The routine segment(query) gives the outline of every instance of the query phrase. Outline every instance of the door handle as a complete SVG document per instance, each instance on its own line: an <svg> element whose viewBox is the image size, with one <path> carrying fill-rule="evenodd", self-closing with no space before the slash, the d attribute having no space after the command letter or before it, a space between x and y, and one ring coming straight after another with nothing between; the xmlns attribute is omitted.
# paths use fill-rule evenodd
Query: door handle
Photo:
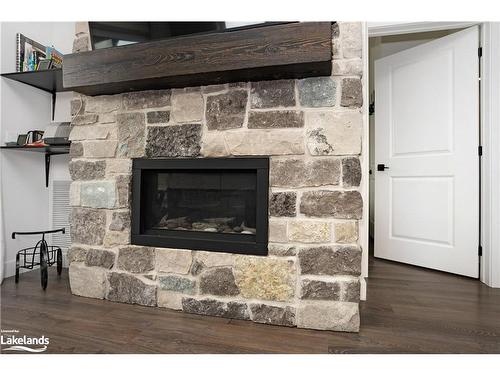
<svg viewBox="0 0 500 375"><path fill-rule="evenodd" d="M377 164L377 171L384 171L385 169L389 169L389 167L384 164Z"/></svg>

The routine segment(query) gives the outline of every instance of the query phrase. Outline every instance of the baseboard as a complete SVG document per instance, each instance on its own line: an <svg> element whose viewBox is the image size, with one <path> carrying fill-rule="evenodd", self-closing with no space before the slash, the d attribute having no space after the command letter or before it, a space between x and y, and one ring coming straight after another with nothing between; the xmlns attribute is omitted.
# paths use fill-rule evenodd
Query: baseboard
<svg viewBox="0 0 500 375"><path fill-rule="evenodd" d="M366 281L364 277L361 277L360 280L360 298L362 301L366 301L367 293L367 285Z"/></svg>

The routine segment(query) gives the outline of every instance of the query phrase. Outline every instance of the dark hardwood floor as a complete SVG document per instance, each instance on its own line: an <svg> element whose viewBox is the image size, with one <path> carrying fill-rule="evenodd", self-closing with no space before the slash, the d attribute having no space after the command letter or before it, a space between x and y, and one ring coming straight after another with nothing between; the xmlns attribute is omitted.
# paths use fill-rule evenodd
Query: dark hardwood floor
<svg viewBox="0 0 500 375"><path fill-rule="evenodd" d="M50 338L48 353L500 353L500 290L490 288L475 280L372 258L368 283L368 301L361 303L361 329L360 334L328 332L264 325L250 322L200 316L160 309L129 305L79 297L70 294L66 269L61 279L57 279L55 269L51 269L49 283L46 293L40 289L38 271L22 274L20 283L16 286L13 278L6 279L1 288L1 329L18 329L21 335L36 336L46 335Z"/></svg>

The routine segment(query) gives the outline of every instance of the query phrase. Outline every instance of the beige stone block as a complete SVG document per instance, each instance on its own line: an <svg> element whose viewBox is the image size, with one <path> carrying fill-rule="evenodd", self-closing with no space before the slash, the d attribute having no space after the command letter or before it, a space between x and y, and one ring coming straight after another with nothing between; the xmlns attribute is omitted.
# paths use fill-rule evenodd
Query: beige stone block
<svg viewBox="0 0 500 375"><path fill-rule="evenodd" d="M99 123L104 124L115 123L116 121L116 113L103 113L99 115Z"/></svg>
<svg viewBox="0 0 500 375"><path fill-rule="evenodd" d="M119 94L117 95L105 95L89 97L86 98L86 105L85 109L87 113L107 113L119 110L122 104L122 98ZM101 116L99 116L99 121L101 121Z"/></svg>
<svg viewBox="0 0 500 375"><path fill-rule="evenodd" d="M196 260L203 263L204 266L209 268L213 267L232 266L234 265L234 255L230 253L213 252L197 251L195 257Z"/></svg>
<svg viewBox="0 0 500 375"><path fill-rule="evenodd" d="M86 22L75 22L75 34L78 38L79 37L85 34L89 34L89 27L88 22L84 21Z"/></svg>
<svg viewBox="0 0 500 375"><path fill-rule="evenodd" d="M293 242L314 243L323 243L331 241L331 226L329 222L319 221L306 221L301 220L297 221L290 221L288 224L288 239Z"/></svg>
<svg viewBox="0 0 500 375"><path fill-rule="evenodd" d="M242 296L248 298L281 301L286 301L290 299L294 296L296 277L296 272L295 263L291 260L275 258L267 258L248 256L237 256L236 259L234 271L236 282Z"/></svg>
<svg viewBox="0 0 500 375"><path fill-rule="evenodd" d="M310 155L356 155L361 153L362 129L362 114L358 111L347 111L345 112L310 112L306 113L306 117L307 137L306 142Z"/></svg>
<svg viewBox="0 0 500 375"><path fill-rule="evenodd" d="M283 220L276 220L270 219L269 221L268 232L269 241L272 242L279 242L283 243L288 241L287 234L287 222Z"/></svg>
<svg viewBox="0 0 500 375"><path fill-rule="evenodd" d="M126 245L130 244L130 232L128 231L107 231L104 238L104 246L107 247L111 247L121 245Z"/></svg>
<svg viewBox="0 0 500 375"><path fill-rule="evenodd" d="M166 291L164 290L158 289L157 294L157 303L158 307L161 307L176 310L182 310L182 302L183 294L170 291Z"/></svg>
<svg viewBox="0 0 500 375"><path fill-rule="evenodd" d="M204 132L202 139L202 143L201 152L202 156L207 157L219 157L228 156L229 154L228 150L226 146L223 134L219 132Z"/></svg>
<svg viewBox="0 0 500 375"><path fill-rule="evenodd" d="M302 130L292 130L288 129L272 130L244 130L223 132L226 144L231 155L275 155L304 154L304 135Z"/></svg>
<svg viewBox="0 0 500 375"><path fill-rule="evenodd" d="M111 159L107 161L106 166L106 174L110 175L113 174L130 174L132 170L132 160L130 159Z"/></svg>
<svg viewBox="0 0 500 375"><path fill-rule="evenodd" d="M332 40L332 54L334 59L338 59L342 58L342 49L341 45L340 38L337 37Z"/></svg>
<svg viewBox="0 0 500 375"><path fill-rule="evenodd" d="M71 292L76 295L86 297L103 299L106 291L106 273L104 269L99 267L85 267L82 263L72 262L69 268L69 276Z"/></svg>
<svg viewBox="0 0 500 375"><path fill-rule="evenodd" d="M334 75L354 75L361 76L363 72L363 64L361 58L354 58L356 59L340 60L333 60L332 73Z"/></svg>
<svg viewBox="0 0 500 375"><path fill-rule="evenodd" d="M87 125L85 126L73 126L69 136L69 140L73 141L84 140L105 140L110 132L110 126L106 125Z"/></svg>
<svg viewBox="0 0 500 375"><path fill-rule="evenodd" d="M300 328L305 328L321 330L328 330L352 332L358 332L360 323L359 310L358 303L346 302L325 302L321 301L315 302L306 302L302 301L298 308L297 325Z"/></svg>
<svg viewBox="0 0 500 375"><path fill-rule="evenodd" d="M174 122L198 122L202 120L204 108L203 98L200 92L187 92L183 90L173 90L171 99L172 105L172 114Z"/></svg>
<svg viewBox="0 0 500 375"><path fill-rule="evenodd" d="M356 243L358 239L358 223L355 221L349 221L345 222L339 222L334 224L334 232L335 242L340 243Z"/></svg>
<svg viewBox="0 0 500 375"><path fill-rule="evenodd" d="M354 57L362 58L362 26L360 22L339 22L340 35L342 47L342 53L344 58L356 58Z"/></svg>
<svg viewBox="0 0 500 375"><path fill-rule="evenodd" d="M114 158L116 153L117 141L113 141L100 140L96 141L87 141L83 142L84 153L84 157L91 158Z"/></svg>
<svg viewBox="0 0 500 375"><path fill-rule="evenodd" d="M158 272L185 274L189 273L190 268L192 261L192 252L188 250L168 249L162 248L156 248L156 268Z"/></svg>

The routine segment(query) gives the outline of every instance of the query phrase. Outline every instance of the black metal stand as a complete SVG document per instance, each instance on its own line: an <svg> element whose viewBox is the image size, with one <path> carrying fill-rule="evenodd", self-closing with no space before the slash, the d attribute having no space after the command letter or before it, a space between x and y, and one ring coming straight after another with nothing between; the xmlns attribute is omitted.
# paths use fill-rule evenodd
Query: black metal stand
<svg viewBox="0 0 500 375"><path fill-rule="evenodd" d="M61 275L62 269L62 251L60 247L48 245L45 239L45 234L61 233L65 234L65 228L55 230L34 232L12 232L12 238L15 239L17 235L42 235L42 239L38 241L34 247L26 248L19 251L16 256L16 267L15 282L19 283L19 271L21 268L28 269L32 269L36 266L40 266L41 284L43 290L46 289L48 281L48 268L57 262L57 271L58 275Z"/></svg>

